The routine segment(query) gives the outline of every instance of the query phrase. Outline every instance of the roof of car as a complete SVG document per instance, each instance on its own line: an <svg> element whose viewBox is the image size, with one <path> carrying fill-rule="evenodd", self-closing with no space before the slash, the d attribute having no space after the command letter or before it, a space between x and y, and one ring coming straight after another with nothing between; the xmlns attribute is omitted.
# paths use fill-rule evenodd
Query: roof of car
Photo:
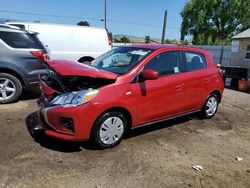
<svg viewBox="0 0 250 188"><path fill-rule="evenodd" d="M25 31L18 28L14 26L10 26L5 24L0 24L0 31L11 32L17 32L24 33Z"/></svg>
<svg viewBox="0 0 250 188"><path fill-rule="evenodd" d="M202 50L198 48L194 47L187 46L183 46L170 44L131 44L133 45L128 45L125 47L129 47L142 48L155 50L162 49L170 49L183 50L187 50L199 52L204 52L207 50Z"/></svg>

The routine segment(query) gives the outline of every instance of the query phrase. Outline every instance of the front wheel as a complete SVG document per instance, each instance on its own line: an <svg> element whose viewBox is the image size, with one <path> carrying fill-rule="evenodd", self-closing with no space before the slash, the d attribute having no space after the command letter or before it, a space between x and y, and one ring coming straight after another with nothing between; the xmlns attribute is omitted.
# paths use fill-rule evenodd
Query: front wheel
<svg viewBox="0 0 250 188"><path fill-rule="evenodd" d="M94 143L98 148L103 149L113 147L119 144L127 131L128 123L127 119L125 115L119 112L108 112L104 114L99 118L98 119L94 125L93 134L93 139Z"/></svg>
<svg viewBox="0 0 250 188"><path fill-rule="evenodd" d="M20 96L22 92L22 86L19 80L14 76L10 74L4 73L0 73L0 104L4 104L13 102L17 100Z"/></svg>
<svg viewBox="0 0 250 188"><path fill-rule="evenodd" d="M202 112L202 116L205 118L209 119L213 117L217 111L219 102L218 97L216 94L210 94L207 99L203 107Z"/></svg>

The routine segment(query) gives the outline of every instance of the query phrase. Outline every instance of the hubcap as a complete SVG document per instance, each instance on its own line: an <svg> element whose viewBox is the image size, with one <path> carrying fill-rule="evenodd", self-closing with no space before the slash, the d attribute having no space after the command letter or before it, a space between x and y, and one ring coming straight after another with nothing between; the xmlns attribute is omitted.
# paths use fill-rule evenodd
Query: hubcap
<svg viewBox="0 0 250 188"><path fill-rule="evenodd" d="M15 95L16 89L15 84L9 79L7 78L0 78L0 100L6 100L12 97L13 97L14 93Z"/></svg>
<svg viewBox="0 0 250 188"><path fill-rule="evenodd" d="M122 120L118 117L111 117L109 118L102 123L104 124L101 125L99 134L101 142L108 145L116 143L122 136L124 131L124 124Z"/></svg>
<svg viewBox="0 0 250 188"><path fill-rule="evenodd" d="M217 104L218 106L217 102L217 99L214 97L212 97L208 99L206 107L206 112L208 116L212 116L216 111L217 109Z"/></svg>

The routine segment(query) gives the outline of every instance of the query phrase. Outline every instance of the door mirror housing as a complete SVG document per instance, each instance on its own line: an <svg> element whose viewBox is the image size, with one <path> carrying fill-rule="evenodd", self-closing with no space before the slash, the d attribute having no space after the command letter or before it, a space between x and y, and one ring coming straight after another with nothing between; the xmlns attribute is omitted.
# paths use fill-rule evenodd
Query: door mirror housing
<svg viewBox="0 0 250 188"><path fill-rule="evenodd" d="M144 80L154 80L159 78L159 73L156 71L152 69L147 69L143 70L140 74L140 78Z"/></svg>

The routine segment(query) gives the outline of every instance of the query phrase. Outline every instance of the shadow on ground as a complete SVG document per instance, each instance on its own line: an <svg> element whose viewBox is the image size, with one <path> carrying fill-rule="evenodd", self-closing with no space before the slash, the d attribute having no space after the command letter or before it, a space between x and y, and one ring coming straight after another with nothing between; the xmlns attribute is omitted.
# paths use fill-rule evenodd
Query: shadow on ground
<svg viewBox="0 0 250 188"><path fill-rule="evenodd" d="M53 150L61 152L78 152L84 149L89 150L99 150L90 142L73 142L65 141L50 137L47 137L43 135L40 135L37 137L33 139L43 147ZM161 129L170 128L170 127L179 125L192 119L198 118L197 114L191 114L193 115L182 116L184 117L177 118L159 123L157 123L135 129L129 130L125 138L126 139L139 136L148 133L161 130Z"/></svg>
<svg viewBox="0 0 250 188"><path fill-rule="evenodd" d="M82 150L81 148L85 143L76 142L72 142L60 140L55 138L44 136L46 135L39 135L39 137L34 138L35 141L41 145L41 146L46 148L49 149L66 153L73 152L78 152Z"/></svg>
<svg viewBox="0 0 250 188"><path fill-rule="evenodd" d="M246 93L250 94L250 88L247 88L249 89L245 91L241 91L236 87L229 87L225 86L226 89L233 90L239 92Z"/></svg>
<svg viewBox="0 0 250 188"><path fill-rule="evenodd" d="M28 100L35 99L39 98L39 97L41 93L41 91L38 86L35 86L31 87L24 87L22 93L22 94L19 100L21 101L24 100Z"/></svg>
<svg viewBox="0 0 250 188"><path fill-rule="evenodd" d="M157 131L162 129L169 128L173 126L176 126L183 123L195 118L197 119L200 118L196 115L198 114L190 114L192 115L187 115L182 117L176 118L169 120L164 121L160 123L157 123L134 129L130 130L127 135L125 139L129 139L129 138L138 136L151 132Z"/></svg>

